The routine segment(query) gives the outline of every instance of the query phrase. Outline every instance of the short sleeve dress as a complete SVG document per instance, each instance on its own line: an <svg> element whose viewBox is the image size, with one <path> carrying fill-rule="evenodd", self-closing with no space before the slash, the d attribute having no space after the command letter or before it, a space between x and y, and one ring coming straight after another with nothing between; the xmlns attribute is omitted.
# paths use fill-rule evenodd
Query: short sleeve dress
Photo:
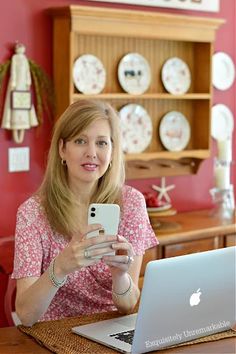
<svg viewBox="0 0 236 354"><path fill-rule="evenodd" d="M18 209L16 226L14 268L12 278L38 277L47 270L52 259L57 256L59 252L65 248L69 241L59 234L52 231L39 200L38 196L33 196L25 202ZM90 266L84 267L68 276L66 284L58 290L46 312L39 320L53 320L66 317L90 314L116 310L112 298L112 283L111 274L108 266L101 260ZM122 210L118 233L126 238L132 245L136 255L143 255L146 249L156 246L158 242L149 222L143 195L139 191L129 186L124 186L122 192L123 205Z"/></svg>

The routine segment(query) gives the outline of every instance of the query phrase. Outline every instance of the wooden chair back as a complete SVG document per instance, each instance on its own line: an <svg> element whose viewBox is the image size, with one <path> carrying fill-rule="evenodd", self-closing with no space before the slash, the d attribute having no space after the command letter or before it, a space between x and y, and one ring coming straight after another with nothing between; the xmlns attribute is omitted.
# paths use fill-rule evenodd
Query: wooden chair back
<svg viewBox="0 0 236 354"><path fill-rule="evenodd" d="M0 238L0 272L5 276L7 280L7 284L3 285L2 289L4 293L5 291L4 298L4 303L0 304L0 308L4 311L5 318L0 321L7 321L6 325L11 326L15 326L12 316L12 312L14 312L15 306L16 280L11 279L11 274L13 270L14 250L14 236L9 236Z"/></svg>

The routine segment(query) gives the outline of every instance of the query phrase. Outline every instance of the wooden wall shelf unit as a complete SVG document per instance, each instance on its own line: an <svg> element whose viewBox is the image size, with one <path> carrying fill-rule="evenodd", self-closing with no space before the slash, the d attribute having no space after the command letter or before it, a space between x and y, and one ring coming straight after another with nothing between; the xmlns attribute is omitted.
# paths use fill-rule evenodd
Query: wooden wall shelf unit
<svg viewBox="0 0 236 354"><path fill-rule="evenodd" d="M212 102L212 95L211 74L213 46L217 29L223 24L224 20L150 12L115 9L100 7L74 6L50 9L53 17L53 33L54 78L56 101L56 117L60 115L71 102L86 97L107 100L119 110L124 105L130 103L139 103L148 111L153 123L153 135L151 143L142 154L126 155L127 167L127 178L144 178L173 175L196 173L201 161L210 156L210 114ZM118 63L124 55L132 52L136 52L144 56L150 64L152 75L151 85L146 93L139 95L131 95L123 91L118 81L117 74ZM97 95L85 95L78 92L73 84L72 71L74 61L83 54L93 54L101 60L106 70L107 77L105 87L102 93ZM181 111L187 118L191 127L191 137L187 147L183 151L177 152L166 151L159 138L158 129L160 121L164 114L173 110ZM191 85L189 90L186 94L178 96L167 93L161 81L161 68L167 59L174 56L182 58L189 66L191 73ZM163 159L169 162L159 164ZM168 161L175 160L173 165Z"/></svg>
<svg viewBox="0 0 236 354"><path fill-rule="evenodd" d="M178 256L193 253L206 251L221 248L223 247L236 246L236 215L230 220L222 220L212 215L212 210L202 210L200 211L196 211L177 213L176 215L165 217L155 217L150 219L159 242L158 246L151 249L147 250L144 256L141 272L140 285L141 287L146 264L151 260L159 259ZM162 232L153 226L158 222L163 222L176 223L180 226L174 231L170 231Z"/></svg>

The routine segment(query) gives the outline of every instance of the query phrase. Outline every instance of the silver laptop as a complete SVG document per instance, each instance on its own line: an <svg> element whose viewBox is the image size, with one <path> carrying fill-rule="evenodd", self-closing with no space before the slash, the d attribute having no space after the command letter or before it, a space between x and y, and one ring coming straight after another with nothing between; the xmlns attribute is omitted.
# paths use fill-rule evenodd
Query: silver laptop
<svg viewBox="0 0 236 354"><path fill-rule="evenodd" d="M234 326L236 322L235 317L236 247L230 247L221 249L149 262L146 269L138 314L134 314L90 324L72 328L73 332L113 348L124 353L142 353L162 349L172 345L187 341L214 333L224 331Z"/></svg>

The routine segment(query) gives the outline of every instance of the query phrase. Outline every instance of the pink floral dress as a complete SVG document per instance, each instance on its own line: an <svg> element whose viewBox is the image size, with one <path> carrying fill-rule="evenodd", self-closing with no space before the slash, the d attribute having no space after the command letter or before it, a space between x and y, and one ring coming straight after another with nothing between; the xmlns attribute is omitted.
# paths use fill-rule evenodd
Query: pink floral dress
<svg viewBox="0 0 236 354"><path fill-rule="evenodd" d="M44 213L38 197L33 196L19 207L17 215L15 242L15 248L14 269L12 277L16 279L28 277L38 277L47 270L51 261L69 242L60 234L53 232ZM39 320L52 320L67 317L116 310L112 300L112 294L111 290L112 284L111 274L108 266L102 260L90 266L84 267L73 273L69 274L66 284L58 290L46 312ZM143 255L146 249L156 246L158 242L149 222L143 195L135 189L125 185L122 192L123 196L123 208L118 233L126 238L132 245L136 255Z"/></svg>

